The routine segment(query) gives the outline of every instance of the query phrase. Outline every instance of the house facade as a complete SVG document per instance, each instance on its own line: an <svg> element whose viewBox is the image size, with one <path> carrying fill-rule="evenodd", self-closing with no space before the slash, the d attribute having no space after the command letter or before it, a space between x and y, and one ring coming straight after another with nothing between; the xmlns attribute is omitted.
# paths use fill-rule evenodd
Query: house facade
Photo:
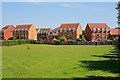
<svg viewBox="0 0 120 80"><path fill-rule="evenodd" d="M85 37L87 41L104 41L110 38L110 27L107 27L109 26L105 23L88 23L85 29Z"/></svg>
<svg viewBox="0 0 120 80"><path fill-rule="evenodd" d="M51 31L53 30L50 28L36 28L37 34L37 39L42 38L40 39L45 39L47 35L49 36Z"/></svg>
<svg viewBox="0 0 120 80"><path fill-rule="evenodd" d="M2 39L7 40L12 39L13 35L14 26L12 25L8 25L4 27L0 30L0 39L1 39L4 40Z"/></svg>
<svg viewBox="0 0 120 80"><path fill-rule="evenodd" d="M67 40L76 40L76 39L81 37L82 35L82 30L80 24L81 23L68 23L64 24L61 24L60 28L59 26L58 35L59 39L60 38L64 36L64 38L65 36Z"/></svg>
<svg viewBox="0 0 120 80"><path fill-rule="evenodd" d="M59 28L57 28L53 29L51 32L50 30L49 38L50 40L57 39L58 39L58 32Z"/></svg>
<svg viewBox="0 0 120 80"><path fill-rule="evenodd" d="M17 39L21 39L19 40L23 39L36 40L37 38L37 32L33 25L34 24L27 24L23 25L17 25L13 32L13 34L16 38Z"/></svg>

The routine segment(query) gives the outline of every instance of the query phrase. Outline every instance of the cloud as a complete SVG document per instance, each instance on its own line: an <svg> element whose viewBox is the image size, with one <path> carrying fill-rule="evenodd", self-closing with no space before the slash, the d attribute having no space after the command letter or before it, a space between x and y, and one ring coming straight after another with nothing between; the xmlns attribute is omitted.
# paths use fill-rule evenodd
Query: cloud
<svg viewBox="0 0 120 80"><path fill-rule="evenodd" d="M68 4L61 4L61 6L66 7L72 7L72 5Z"/></svg>

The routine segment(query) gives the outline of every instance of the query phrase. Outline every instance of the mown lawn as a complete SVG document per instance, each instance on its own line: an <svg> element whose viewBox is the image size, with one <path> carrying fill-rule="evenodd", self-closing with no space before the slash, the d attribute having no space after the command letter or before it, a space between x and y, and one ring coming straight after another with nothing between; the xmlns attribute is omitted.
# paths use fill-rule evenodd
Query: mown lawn
<svg viewBox="0 0 120 80"><path fill-rule="evenodd" d="M116 77L118 73L117 74L116 61L118 61L114 58L111 59L112 56L116 57L114 50L115 47L111 45L97 45L99 46L91 45L49 45L31 44L25 44L27 45L11 46L6 46L2 47L2 74L3 78L70 78L77 77L96 76L102 76L106 77L108 76L112 77ZM31 49L27 49L27 46L31 47L29 48ZM104 57L104 56L108 56L109 57Z"/></svg>

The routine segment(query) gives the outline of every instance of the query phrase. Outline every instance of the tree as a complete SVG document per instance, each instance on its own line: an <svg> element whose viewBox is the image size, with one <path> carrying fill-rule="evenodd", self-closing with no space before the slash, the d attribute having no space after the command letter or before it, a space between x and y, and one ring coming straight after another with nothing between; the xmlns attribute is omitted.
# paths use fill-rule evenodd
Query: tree
<svg viewBox="0 0 120 80"><path fill-rule="evenodd" d="M39 38L38 41L41 41L43 39Z"/></svg>
<svg viewBox="0 0 120 80"><path fill-rule="evenodd" d="M11 38L14 40L16 40L16 37L14 36Z"/></svg>
<svg viewBox="0 0 120 80"><path fill-rule="evenodd" d="M120 48L120 35L118 35L118 40L119 50Z"/></svg>
<svg viewBox="0 0 120 80"><path fill-rule="evenodd" d="M78 38L77 37L76 41L82 42L82 39Z"/></svg>
<svg viewBox="0 0 120 80"><path fill-rule="evenodd" d="M84 35L84 31L86 30L83 30L82 33L82 35Z"/></svg>
<svg viewBox="0 0 120 80"><path fill-rule="evenodd" d="M85 37L82 37L82 42L86 42L87 40L86 41Z"/></svg>
<svg viewBox="0 0 120 80"><path fill-rule="evenodd" d="M66 37L61 37L60 40L60 42L65 41L66 41Z"/></svg>
<svg viewBox="0 0 120 80"><path fill-rule="evenodd" d="M120 10L120 0L117 4L117 8L119 8Z"/></svg>
<svg viewBox="0 0 120 80"><path fill-rule="evenodd" d="M45 40L49 40L49 38L47 34Z"/></svg>

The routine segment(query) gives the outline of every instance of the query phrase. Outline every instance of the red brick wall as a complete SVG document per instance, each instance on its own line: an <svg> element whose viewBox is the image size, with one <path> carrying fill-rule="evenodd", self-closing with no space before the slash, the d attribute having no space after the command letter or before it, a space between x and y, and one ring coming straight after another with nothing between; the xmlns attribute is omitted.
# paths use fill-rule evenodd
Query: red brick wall
<svg viewBox="0 0 120 80"><path fill-rule="evenodd" d="M84 34L85 32L85 37L87 41L91 41L91 31L89 27L88 26L87 24Z"/></svg>
<svg viewBox="0 0 120 80"><path fill-rule="evenodd" d="M102 35L105 34L105 39L109 38L107 36L107 34L109 34L107 31L105 32L100 31L102 32L92 32L87 24L85 31L85 37L87 41L97 40L95 41L100 40L100 41L103 40ZM96 38L97 36L98 33L100 36L100 38ZM93 37L93 34L95 34L95 37ZM109 28L108 26L109 30L111 29Z"/></svg>
<svg viewBox="0 0 120 80"><path fill-rule="evenodd" d="M11 26L9 28L4 31L4 39L8 40L9 38L13 37L13 32L14 28L15 27Z"/></svg>

